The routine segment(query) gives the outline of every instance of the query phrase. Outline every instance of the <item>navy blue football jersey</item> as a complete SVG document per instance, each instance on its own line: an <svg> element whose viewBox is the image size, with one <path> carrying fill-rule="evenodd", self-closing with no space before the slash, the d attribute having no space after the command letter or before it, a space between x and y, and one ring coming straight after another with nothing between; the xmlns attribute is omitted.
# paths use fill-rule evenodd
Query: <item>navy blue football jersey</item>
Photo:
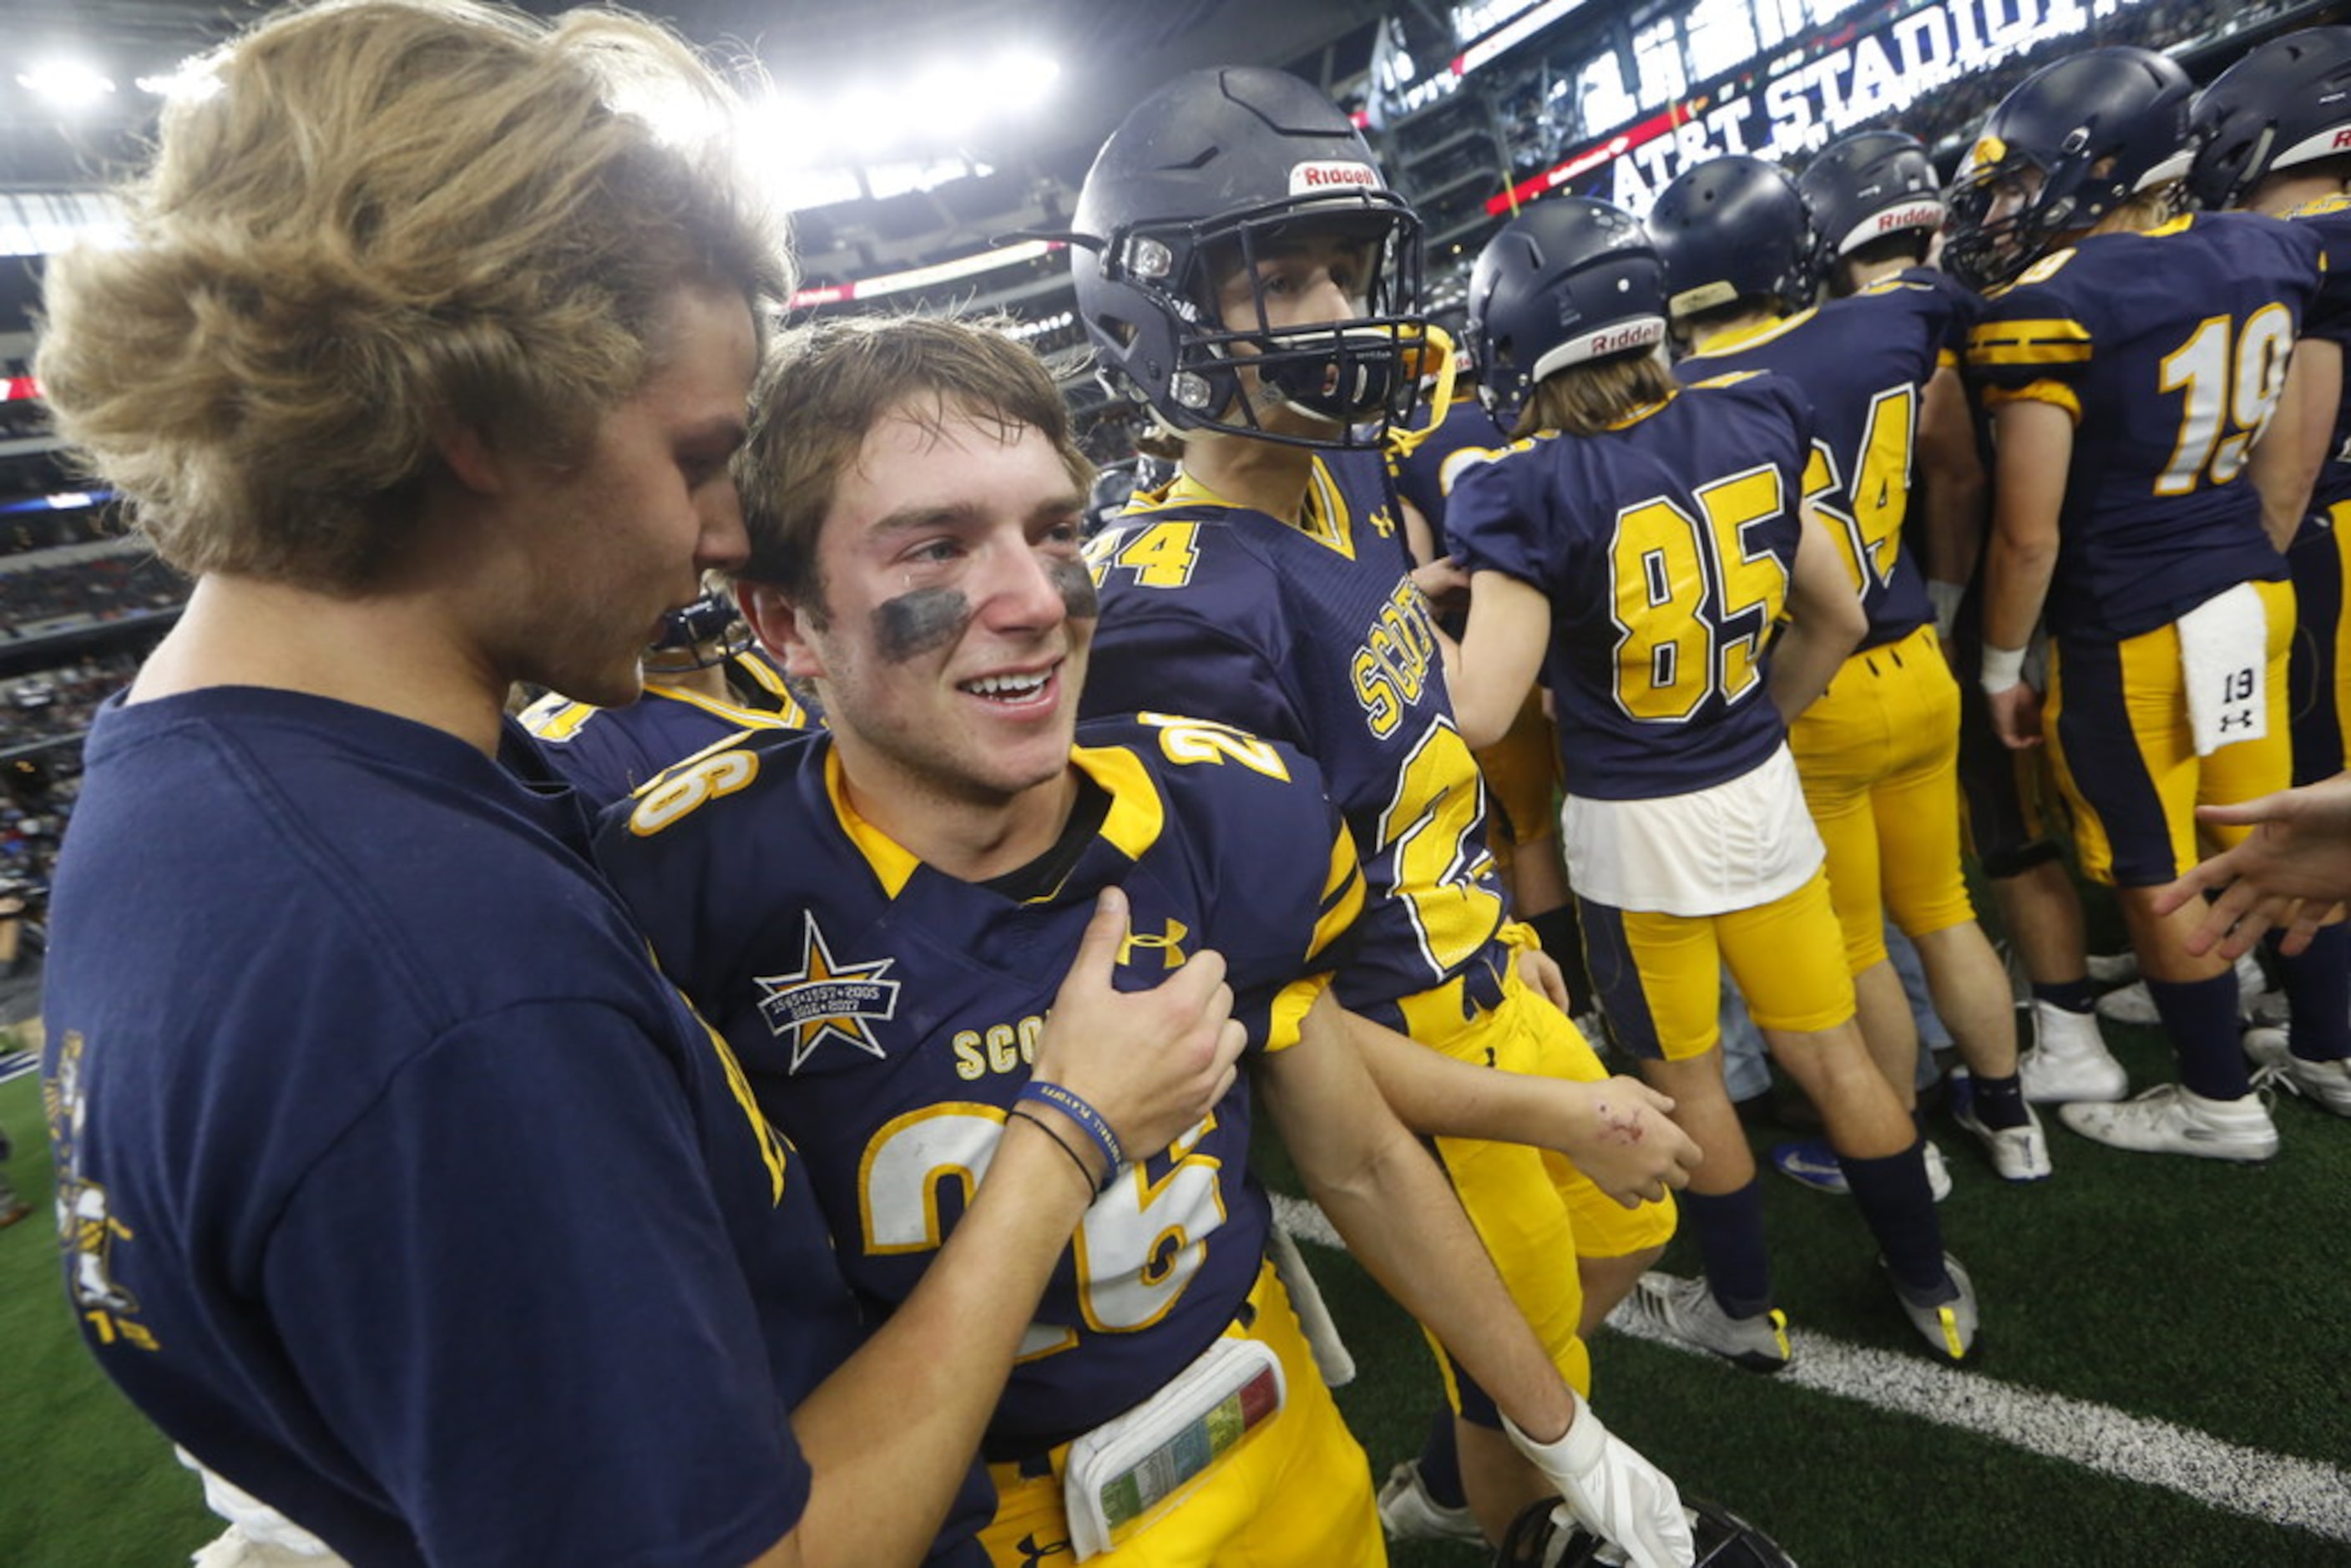
<svg viewBox="0 0 2351 1568"><path fill-rule="evenodd" d="M1926 385L1950 352L1954 324L1970 316L1972 302L1959 286L1935 272L1916 268L1729 341L1719 338L1676 366L1678 378L1691 384L1736 371L1766 370L1786 375L1801 386L1813 411L1814 450L1805 493L1828 520L1869 620L1862 649L1898 641L1933 618L1920 568L1902 544L1914 477L1917 429Z"/></svg>
<svg viewBox="0 0 2351 1568"><path fill-rule="evenodd" d="M2180 218L2152 232L2097 235L2037 262L2011 287L1989 299L1970 340L1969 363L1986 403L2022 398L2062 406L2074 418L2074 441L2061 517L2060 553L2045 613L2052 631L2117 640L2155 629L2236 582L2283 578L2286 567L2266 536L2254 487L2240 481L2250 448L2273 413L2302 319L2320 287L2322 239L2311 226L2237 212Z"/></svg>
<svg viewBox="0 0 2351 1568"><path fill-rule="evenodd" d="M2292 221L2309 225L2325 241L2327 284L2304 327L2304 335L2332 342L2351 351L2351 302L2335 297L2351 293L2351 196L2335 195L2312 203L2290 214ZM2334 506L2351 498L2351 382L2346 382L2345 394L2339 402L2327 457L2316 477L2311 505L2299 538L2307 538L2316 529L2331 526L2325 514Z"/></svg>
<svg viewBox="0 0 2351 1568"><path fill-rule="evenodd" d="M1802 479L1813 451L1809 407L1793 382L1756 371L1689 387L1604 434L1586 437L1547 432L1516 444L1497 460L1465 470L1453 487L1450 550L1468 571L1498 571L1542 590L1552 604L1551 643L1542 668L1553 698L1567 789L1590 800L1656 800L1709 788L1751 772L1784 741L1787 728L1765 691L1762 649L1784 602L1802 526Z"/></svg>
<svg viewBox="0 0 2351 1568"><path fill-rule="evenodd" d="M1400 1001L1460 979L1465 1011L1496 1003L1511 958L1499 936L1507 913L1487 839L1484 782L1454 723L1426 600L1409 580L1376 454L1319 457L1302 527L1225 503L1184 477L1159 495L1138 497L1113 528L1088 543L1086 557L1101 593L1101 615L1081 706L1089 716L1156 709L1200 715L1288 743L1313 758L1350 829L1367 879L1368 901L1336 991L1346 1008L1408 1032Z"/></svg>
<svg viewBox="0 0 2351 1568"><path fill-rule="evenodd" d="M648 676L641 700L623 708L601 708L550 693L534 703L518 716L548 758L593 808L600 810L627 796L669 767L746 731L799 731L820 724L787 687L780 673L763 653L754 650L737 655L726 665L732 700L718 700Z"/></svg>
<svg viewBox="0 0 2351 1568"><path fill-rule="evenodd" d="M1052 892L1025 900L934 871L856 815L826 737L754 738L678 768L604 821L599 853L670 975L732 1047L762 1105L795 1145L854 1287L885 1305L907 1297L984 1173L1102 888L1122 886L1131 904L1114 983L1145 988L1206 947L1222 953L1252 1051L1287 1049L1364 897L1360 867L1311 765L1289 750L1207 722L1153 716L1082 728L1073 763L1107 798L1106 812ZM1245 1075L1196 1129L1126 1167L1089 1211L1052 1280L987 1435L991 1455L1029 1453L1080 1434L1148 1396L1225 1329L1258 1276L1270 1216L1268 1199L1249 1171L1250 1099Z"/></svg>
<svg viewBox="0 0 2351 1568"><path fill-rule="evenodd" d="M1479 451L1499 449L1510 440L1473 392L1456 399L1435 428L1398 438L1391 465L1399 495L1427 520L1433 538L1441 542L1445 533L1447 496L1453 475Z"/></svg>

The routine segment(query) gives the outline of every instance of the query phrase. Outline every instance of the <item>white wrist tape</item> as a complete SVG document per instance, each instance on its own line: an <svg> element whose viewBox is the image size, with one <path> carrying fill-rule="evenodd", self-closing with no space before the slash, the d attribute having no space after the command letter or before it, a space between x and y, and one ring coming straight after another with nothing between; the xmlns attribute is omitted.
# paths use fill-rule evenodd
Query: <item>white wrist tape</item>
<svg viewBox="0 0 2351 1568"><path fill-rule="evenodd" d="M1987 644L1983 647L1979 682L1986 694L1996 695L2022 684L2023 664L2027 650L2022 647L2010 649Z"/></svg>

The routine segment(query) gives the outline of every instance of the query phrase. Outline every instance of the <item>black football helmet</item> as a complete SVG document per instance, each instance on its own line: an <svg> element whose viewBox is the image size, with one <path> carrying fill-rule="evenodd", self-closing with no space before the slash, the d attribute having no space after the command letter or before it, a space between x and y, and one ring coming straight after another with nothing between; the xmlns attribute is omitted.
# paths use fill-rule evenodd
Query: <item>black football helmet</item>
<svg viewBox="0 0 2351 1568"><path fill-rule="evenodd" d="M1374 445L1388 423L1406 417L1416 394L1424 333L1416 311L1421 278L1420 225L1407 202L1387 187L1364 140L1345 115L1306 81L1275 69L1224 67L1185 74L1134 108L1099 152L1082 185L1069 238L1079 312L1110 386L1147 403L1176 428L1225 430L1305 446ZM1258 257L1308 225L1351 238L1364 246L1363 315L1322 328L1273 329L1259 290L1254 320L1221 321L1217 290L1234 269L1254 273ZM1241 392L1234 370L1243 355L1277 399L1313 415L1328 434L1301 435L1265 429Z"/></svg>
<svg viewBox="0 0 2351 1568"><path fill-rule="evenodd" d="M707 584L700 598L664 617L661 634L646 652L647 666L668 670L707 668L722 664L750 649L754 635L741 613L730 588Z"/></svg>
<svg viewBox="0 0 2351 1568"><path fill-rule="evenodd" d="M1830 141L1810 162L1796 181L1814 238L1810 259L1813 281L1817 287L1830 284L1841 258L1870 243L1897 234L1915 233L1925 242L1945 221L1939 183L1926 145L1917 138L1891 129L1867 129Z"/></svg>
<svg viewBox="0 0 2351 1568"><path fill-rule="evenodd" d="M1783 312L1800 309L1812 301L1811 231L1805 206L1794 182L1780 166L1750 155L1726 155L1707 160L1682 172L1661 192L1646 222L1665 267L1669 315L1676 319L1746 298L1766 298Z"/></svg>
<svg viewBox="0 0 2351 1568"><path fill-rule="evenodd" d="M1469 332L1468 307L1465 300L1430 312L1427 318L1427 325L1441 331L1450 344L1457 385L1466 390L1474 384L1479 370L1476 350ZM1424 366L1424 381L1433 372L1430 367Z"/></svg>
<svg viewBox="0 0 2351 1568"><path fill-rule="evenodd" d="M1134 463L1108 465L1098 470L1091 488L1085 510L1083 531L1089 538L1104 528L1123 511L1139 486L1137 460Z"/></svg>
<svg viewBox="0 0 2351 1568"><path fill-rule="evenodd" d="M1494 1558L1496 1568L1589 1568L1625 1563L1621 1551L1579 1525L1557 1502L1537 1502L1525 1509L1513 1521ZM1696 1546L1695 1568L1796 1568L1795 1561L1759 1529L1719 1505L1691 1498L1686 1491L1681 1497Z"/></svg>
<svg viewBox="0 0 2351 1568"><path fill-rule="evenodd" d="M1629 352L1651 352L1665 340L1665 271L1648 234L1629 213L1602 201L1561 196L1532 204L1489 241L1474 265L1468 294L1467 332L1482 375L1481 398L1504 430L1511 428L1537 382L1555 371Z"/></svg>
<svg viewBox="0 0 2351 1568"><path fill-rule="evenodd" d="M2164 55L2136 47L2112 46L2088 50L2036 71L2009 93L1985 120L1951 189L1944 267L1979 291L2009 283L2065 235L2087 229L2110 210L2185 175L2190 160L2187 120L2193 89L2182 68Z"/></svg>
<svg viewBox="0 0 2351 1568"><path fill-rule="evenodd" d="M2351 157L2351 26L2331 26L2302 29L2249 51L2206 89L2192 104L2189 135L2194 152L2187 184L2199 204L2212 211L2238 206L2256 183L2272 172L2327 159Z"/></svg>

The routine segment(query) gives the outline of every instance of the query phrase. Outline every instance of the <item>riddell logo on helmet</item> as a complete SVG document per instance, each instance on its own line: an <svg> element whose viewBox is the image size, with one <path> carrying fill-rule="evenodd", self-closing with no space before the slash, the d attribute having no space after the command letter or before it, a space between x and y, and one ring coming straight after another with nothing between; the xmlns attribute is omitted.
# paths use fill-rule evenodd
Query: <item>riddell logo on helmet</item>
<svg viewBox="0 0 2351 1568"><path fill-rule="evenodd" d="M1597 358L1633 349L1652 345L1662 340L1663 329L1661 321L1651 320L1635 323L1593 334L1590 340L1590 355Z"/></svg>
<svg viewBox="0 0 2351 1568"><path fill-rule="evenodd" d="M1922 201L1890 208L1877 216L1875 223L1876 233L1882 235L1907 228L1922 226L1932 227L1940 224L1944 215L1940 202Z"/></svg>
<svg viewBox="0 0 2351 1568"><path fill-rule="evenodd" d="M1382 181L1376 170L1366 164L1350 162L1316 162L1293 165L1290 174L1290 194L1296 195L1351 188L1382 188Z"/></svg>
<svg viewBox="0 0 2351 1568"><path fill-rule="evenodd" d="M2332 145L2337 149L2351 147L2351 126L2336 131L2332 140Z"/></svg>

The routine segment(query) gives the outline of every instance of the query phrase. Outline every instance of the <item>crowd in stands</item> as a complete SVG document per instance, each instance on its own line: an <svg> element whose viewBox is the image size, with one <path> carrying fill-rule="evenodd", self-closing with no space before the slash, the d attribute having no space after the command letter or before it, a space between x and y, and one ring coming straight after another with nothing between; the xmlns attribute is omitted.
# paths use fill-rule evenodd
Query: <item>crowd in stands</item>
<svg viewBox="0 0 2351 1568"><path fill-rule="evenodd" d="M0 572L0 624L11 637L22 639L176 608L186 599L186 581L160 562L142 554L112 554L58 564Z"/></svg>
<svg viewBox="0 0 2351 1568"><path fill-rule="evenodd" d="M112 693L130 684L145 650L140 648L123 648L89 655L64 666L0 681L0 758L60 737L77 736L87 730L97 707Z"/></svg>
<svg viewBox="0 0 2351 1568"><path fill-rule="evenodd" d="M1972 128L2014 83L2042 66L2088 46L2119 44L2165 48L2253 26L2286 8L2277 2L2230 7L2213 0L2153 0L2126 7L2095 24L2088 32L2046 41L1991 70L1974 74L1923 96L1892 120L1934 148ZM1489 120L1462 95L1453 114L1469 114L1500 130L1512 180L1523 180L1555 165L1616 126L1586 124L1573 107L1575 94L1554 95L1553 84L1575 80L1591 51L1587 37L1564 39L1565 47L1520 66L1498 68L1489 96L1494 111ZM1473 209L1490 191L1452 192L1447 189L1461 172L1451 154L1410 171L1401 182L1420 205L1425 222L1437 232ZM1410 123L1397 138L1446 137L1455 130L1447 114L1437 113ZM1493 157L1491 140L1481 135L1464 142L1459 158ZM1432 204L1428 197L1442 190L1448 199ZM1693 79L1693 93L1707 85Z"/></svg>
<svg viewBox="0 0 2351 1568"><path fill-rule="evenodd" d="M0 890L22 898L37 911L48 885L65 829L80 787L80 737L87 732L99 705L131 681L146 650L141 644L89 655L64 666L0 682Z"/></svg>
<svg viewBox="0 0 2351 1568"><path fill-rule="evenodd" d="M2214 0L2155 0L2125 10L2093 28L2089 36L2051 39L2015 57L2001 69L1968 76L1920 97L1899 119L1907 129L1934 148L1970 133L2019 79L2089 45L2127 45L2163 49L2254 26L2286 8L2277 4L2230 6Z"/></svg>
<svg viewBox="0 0 2351 1568"><path fill-rule="evenodd" d="M0 771L0 893L37 917L44 905L65 830L80 786L80 760L78 746L49 752L38 759L13 758Z"/></svg>

